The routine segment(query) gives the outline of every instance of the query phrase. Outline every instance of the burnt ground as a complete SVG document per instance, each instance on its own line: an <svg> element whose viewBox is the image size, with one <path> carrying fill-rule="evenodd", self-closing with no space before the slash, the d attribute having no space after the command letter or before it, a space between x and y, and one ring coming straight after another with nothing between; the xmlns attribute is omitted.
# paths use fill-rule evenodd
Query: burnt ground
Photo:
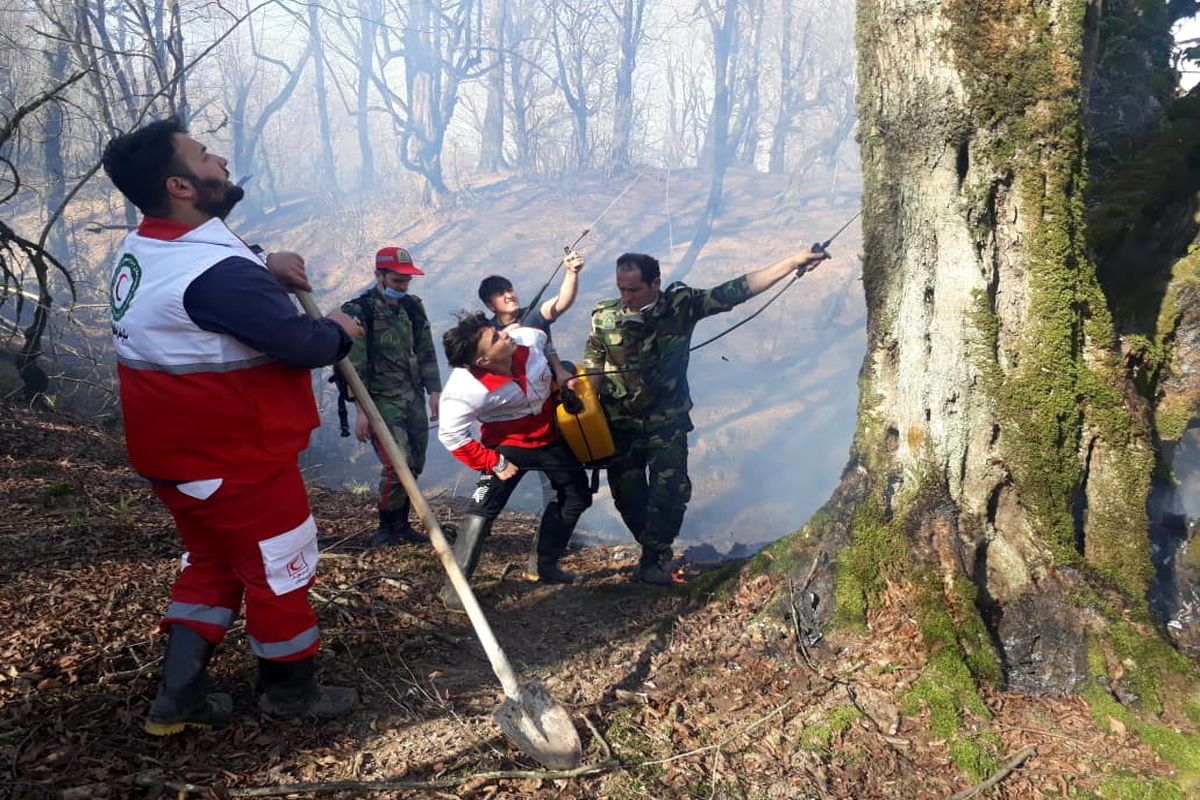
<svg viewBox="0 0 1200 800"><path fill-rule="evenodd" d="M977 782L950 765L947 743L930 731L927 708L903 715L896 699L915 679L925 657L901 591L890 591L867 636L842 634L801 653L789 622L770 613L781 578L747 574L723 586L700 576L687 588L657 589L630 584L633 548L591 547L572 553L565 565L585 575L581 585L535 586L518 578L534 518L513 514L499 520L476 581L486 611L509 658L525 678L536 676L571 710L584 739L586 762L604 762L609 747L619 765L597 776L559 780L530 777L473 778L484 772L538 769L503 739L489 719L502 694L464 617L447 614L435 597L442 573L432 550L407 546L379 551L366 548L374 516L367 497L313 490L324 555L313 597L323 628L322 670L326 682L358 686L364 702L353 714L334 723L278 722L260 715L253 702L253 662L235 628L211 668L216 688L233 693L238 713L229 727L160 740L144 735L139 725L152 697L162 640L155 631L180 554L169 519L125 461L119 436L60 417L6 410L0 434L0 796L36 798L223 796L299 782L354 782L340 796L524 798L745 797L750 798L947 797ZM988 736L1001 761L1031 745L1037 753L983 796L997 798L1088 797L1103 780L1124 774L1155 797L1150 781L1170 770L1118 723L1102 731L1081 700L995 692L985 696L992 718L966 721ZM371 782L460 782L459 786L374 791ZM443 504L438 515L451 520L456 512ZM284 796L279 788L257 796Z"/></svg>

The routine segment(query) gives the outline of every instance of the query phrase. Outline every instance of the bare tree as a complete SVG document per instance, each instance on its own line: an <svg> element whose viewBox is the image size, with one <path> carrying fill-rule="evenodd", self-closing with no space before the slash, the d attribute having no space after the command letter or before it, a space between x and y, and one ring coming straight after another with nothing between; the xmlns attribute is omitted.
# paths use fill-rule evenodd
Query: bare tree
<svg viewBox="0 0 1200 800"><path fill-rule="evenodd" d="M755 162L759 145L760 83L765 15L764 0L747 0L745 10L751 29L749 47L738 47L735 52L744 63L735 72L736 77L734 96L738 98L732 118L729 136L730 159L739 166L752 167Z"/></svg>
<svg viewBox="0 0 1200 800"><path fill-rule="evenodd" d="M633 78L639 48L643 38L646 0L620 0L619 5L612 0L606 4L616 23L619 59L616 71L613 112L613 126L610 162L614 168L624 168L630 165L630 142L633 124Z"/></svg>
<svg viewBox="0 0 1200 800"><path fill-rule="evenodd" d="M781 16L777 34L777 51L779 75L779 88L776 113L769 154L768 172L781 175L785 170L785 159L787 142L793 121L799 110L802 94L802 77L811 52L810 45L813 29L813 15L806 15L801 23L798 53L793 57L793 44L796 22L792 0L780 0Z"/></svg>
<svg viewBox="0 0 1200 800"><path fill-rule="evenodd" d="M423 199L427 204L446 199L452 193L445 181L441 159L447 131L459 99L458 89L461 83L479 76L485 71L480 48L482 9L479 0L452 2L445 0L395 0L391 8L399 15L399 26L380 26L375 66L371 74L372 83L382 98L398 140L398 153L401 163L424 178ZM397 90L386 77L386 66L396 58L402 59L404 67L403 87Z"/></svg>
<svg viewBox="0 0 1200 800"><path fill-rule="evenodd" d="M31 282L36 291L34 307L29 324L21 331L23 342L16 357L16 366L27 395L31 400L45 395L49 387L49 378L38 362L42 355L42 341L47 328L54 299L50 287L52 275L57 274L65 278L70 296L74 299L74 284L71 274L47 248L43 242L26 237L0 219L0 305L12 302L15 307L14 318L21 319L24 305L28 296L26 288ZM0 199L0 210L10 205L21 189L20 171L6 153L25 120L45 105L59 102L65 91L85 76L89 70L84 68L37 95L19 104L0 124L0 165L7 174L4 181L11 187Z"/></svg>
<svg viewBox="0 0 1200 800"><path fill-rule="evenodd" d="M493 55L487 78L487 92L478 168L485 172L495 172L507 167L504 156L505 90L506 43L505 36L508 20L508 0L497 0L489 20L490 45Z"/></svg>
<svg viewBox="0 0 1200 800"><path fill-rule="evenodd" d="M572 115L574 160L576 168L586 168L592 162L592 148L589 128L593 103L591 91L596 84L605 56L597 46L597 29L600 23L600 10L586 2L576 5L551 1L547 6L551 19L550 29L558 88Z"/></svg>
<svg viewBox="0 0 1200 800"><path fill-rule="evenodd" d="M508 107L512 124L513 142L513 164L526 169L536 169L538 165L538 137L542 119L539 109L544 99L556 90L555 85L540 66L548 41L538 34L548 13L540 2L529 0L507 0L509 12L506 19L505 38L509 52L506 62L508 67Z"/></svg>
<svg viewBox="0 0 1200 800"><path fill-rule="evenodd" d="M739 0L720 0L714 7L713 0L701 0L699 7L703 12L711 30L714 65L714 88L701 164L709 169L709 189L705 207L688 248L677 267L680 277L685 276L694 264L699 254L711 236L713 223L720 209L723 193L723 181L729 164L730 82L730 54L736 40Z"/></svg>
<svg viewBox="0 0 1200 800"><path fill-rule="evenodd" d="M310 3L307 8L307 17L310 40L310 49L313 55L314 76L319 137L318 148L319 153L317 174L320 183L325 190L335 196L338 192L337 171L333 148L333 134L329 110L326 77L326 58L321 29L320 8L317 3Z"/></svg>
<svg viewBox="0 0 1200 800"><path fill-rule="evenodd" d="M228 93L225 98L226 111L230 124L233 164L239 172L241 182L254 178L254 164L265 170L269 168L269 163L265 158L258 160L266 128L271 119L283 109L295 91L313 53L311 40L293 64L273 56L262 49L262 34L252 22L247 26L247 41L252 57L248 60L235 53L221 63ZM282 74L283 80L272 93L267 89L270 73Z"/></svg>

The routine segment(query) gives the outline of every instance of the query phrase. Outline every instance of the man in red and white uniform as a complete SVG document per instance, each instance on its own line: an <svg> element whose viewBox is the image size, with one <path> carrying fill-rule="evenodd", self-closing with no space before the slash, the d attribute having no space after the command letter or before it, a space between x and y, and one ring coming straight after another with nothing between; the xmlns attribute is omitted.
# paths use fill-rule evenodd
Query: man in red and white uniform
<svg viewBox="0 0 1200 800"><path fill-rule="evenodd" d="M112 323L129 460L171 512L186 549L161 628L170 634L158 692L144 728L162 736L226 721L233 710L229 694L207 693L206 663L245 603L246 637L259 662L260 708L284 716L334 716L357 702L354 690L319 685L314 672L320 632L307 596L318 563L316 528L296 460L318 423L309 370L342 359L361 328L340 311L318 321L299 314L283 286L309 290L302 257L278 252L264 261L222 221L244 193L229 180L227 162L190 137L176 119L154 122L108 143L102 163L115 186L146 215L138 229L127 236L117 256L110 286Z"/></svg>
<svg viewBox="0 0 1200 800"><path fill-rule="evenodd" d="M558 566L581 514L592 502L585 472L556 431L551 381L556 376L562 386L572 377L554 354L546 352L547 334L532 327L498 331L482 313L463 314L456 325L443 335L443 346L453 371L444 388L440 404L439 440L460 462L481 473L465 521L460 527L454 546L455 559L469 579L477 565L483 540L526 471L544 471L555 492L557 502L548 503L543 510L535 539L537 578L545 582L572 583L575 577ZM462 602L448 581L439 595L448 609L462 612ZM472 425L479 424L479 439L472 438Z"/></svg>

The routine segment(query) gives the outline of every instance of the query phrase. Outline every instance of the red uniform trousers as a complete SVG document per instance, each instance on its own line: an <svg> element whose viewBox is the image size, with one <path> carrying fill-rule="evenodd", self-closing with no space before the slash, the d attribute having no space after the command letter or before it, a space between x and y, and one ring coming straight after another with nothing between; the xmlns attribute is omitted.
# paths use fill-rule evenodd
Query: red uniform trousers
<svg viewBox="0 0 1200 800"><path fill-rule="evenodd" d="M154 490L172 514L187 552L172 590L172 602L161 623L163 631L171 624L187 625L213 644L219 644L238 613L244 596L247 638L254 655L273 661L299 660L315 654L319 645L318 621L306 595L317 566L316 526L309 508L306 489L297 465L292 463L262 477L213 480L178 484L154 484Z"/></svg>

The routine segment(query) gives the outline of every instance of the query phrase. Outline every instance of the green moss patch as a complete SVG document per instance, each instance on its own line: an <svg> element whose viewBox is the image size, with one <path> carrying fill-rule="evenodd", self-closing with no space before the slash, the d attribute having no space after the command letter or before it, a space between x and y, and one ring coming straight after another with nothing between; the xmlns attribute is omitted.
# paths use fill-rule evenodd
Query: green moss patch
<svg viewBox="0 0 1200 800"><path fill-rule="evenodd" d="M836 621L840 624L860 629L864 627L867 612L889 577L900 577L908 563L908 543L899 522L884 522L880 500L873 498L861 503L854 517L850 543L837 554L837 575L835 591Z"/></svg>
<svg viewBox="0 0 1200 800"><path fill-rule="evenodd" d="M1106 778L1097 788L1096 795L1103 800L1183 800L1186 796L1183 790L1169 781L1160 778L1123 774Z"/></svg>
<svg viewBox="0 0 1200 800"><path fill-rule="evenodd" d="M828 750L835 737L850 729L854 722L862 717L862 713L853 705L847 705L833 708L823 721L807 725L799 736L800 746L806 749L820 751Z"/></svg>
<svg viewBox="0 0 1200 800"><path fill-rule="evenodd" d="M1141 633L1126 623L1113 623L1105 643L1093 639L1089 644L1089 683L1082 693L1098 726L1112 732L1118 725L1135 734L1161 758L1179 771L1178 784L1187 789L1200 784L1200 735L1175 729L1158 719L1167 709L1173 696L1171 691L1178 682L1194 683L1196 674L1189 661L1155 635ZM1106 684L1109 680L1105 647L1119 660L1125 673L1120 680L1138 695L1137 708L1130 708L1117 701ZM1180 702L1178 710L1194 721L1200 711L1197 697L1192 695ZM1126 784L1115 778L1112 790L1116 791Z"/></svg>

